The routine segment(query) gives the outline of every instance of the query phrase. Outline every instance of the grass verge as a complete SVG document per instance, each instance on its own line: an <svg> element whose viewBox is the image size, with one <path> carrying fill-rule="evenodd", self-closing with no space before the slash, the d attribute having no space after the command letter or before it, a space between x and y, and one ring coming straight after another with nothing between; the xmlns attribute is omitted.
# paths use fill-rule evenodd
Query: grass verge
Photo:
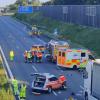
<svg viewBox="0 0 100 100"><path fill-rule="evenodd" d="M0 55L0 100L14 100L14 98L11 88L10 84L8 84L5 72L2 66L2 62L1 57Z"/></svg>

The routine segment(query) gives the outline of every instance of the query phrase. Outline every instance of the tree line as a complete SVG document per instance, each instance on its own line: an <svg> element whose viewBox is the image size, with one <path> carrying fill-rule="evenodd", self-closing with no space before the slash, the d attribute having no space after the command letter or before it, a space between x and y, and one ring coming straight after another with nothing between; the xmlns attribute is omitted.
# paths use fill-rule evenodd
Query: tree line
<svg viewBox="0 0 100 100"><path fill-rule="evenodd" d="M100 4L100 0L51 0L49 1L42 4L44 5L99 5Z"/></svg>

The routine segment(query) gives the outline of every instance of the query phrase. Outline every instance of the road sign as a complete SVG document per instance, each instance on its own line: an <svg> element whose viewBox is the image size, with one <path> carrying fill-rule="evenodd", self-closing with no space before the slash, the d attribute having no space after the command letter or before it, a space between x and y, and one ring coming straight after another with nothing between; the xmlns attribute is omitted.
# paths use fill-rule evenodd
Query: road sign
<svg viewBox="0 0 100 100"><path fill-rule="evenodd" d="M33 7L31 6L19 6L18 9L18 13L33 13Z"/></svg>

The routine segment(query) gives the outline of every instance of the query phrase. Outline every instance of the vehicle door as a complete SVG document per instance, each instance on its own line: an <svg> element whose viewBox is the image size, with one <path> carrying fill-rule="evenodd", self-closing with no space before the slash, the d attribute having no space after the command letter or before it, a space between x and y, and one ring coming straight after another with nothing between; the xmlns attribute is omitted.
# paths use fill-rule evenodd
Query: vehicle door
<svg viewBox="0 0 100 100"><path fill-rule="evenodd" d="M49 79L49 85L53 88L51 89L56 89L60 87L61 85L58 80L58 78L54 77L50 78Z"/></svg>

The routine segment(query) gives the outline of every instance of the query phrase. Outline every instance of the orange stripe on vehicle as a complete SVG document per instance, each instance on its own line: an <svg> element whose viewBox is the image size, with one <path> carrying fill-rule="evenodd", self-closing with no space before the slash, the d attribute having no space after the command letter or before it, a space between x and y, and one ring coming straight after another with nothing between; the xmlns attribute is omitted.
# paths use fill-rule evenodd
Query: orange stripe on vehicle
<svg viewBox="0 0 100 100"><path fill-rule="evenodd" d="M77 50L77 52L81 52L81 50Z"/></svg>
<svg viewBox="0 0 100 100"><path fill-rule="evenodd" d="M80 62L76 64L79 65L80 65L80 63Z"/></svg>
<svg viewBox="0 0 100 100"><path fill-rule="evenodd" d="M66 63L66 65L71 65L73 63Z"/></svg>
<svg viewBox="0 0 100 100"><path fill-rule="evenodd" d="M74 58L72 61L73 64L73 62L77 62L76 58L75 60Z"/></svg>

